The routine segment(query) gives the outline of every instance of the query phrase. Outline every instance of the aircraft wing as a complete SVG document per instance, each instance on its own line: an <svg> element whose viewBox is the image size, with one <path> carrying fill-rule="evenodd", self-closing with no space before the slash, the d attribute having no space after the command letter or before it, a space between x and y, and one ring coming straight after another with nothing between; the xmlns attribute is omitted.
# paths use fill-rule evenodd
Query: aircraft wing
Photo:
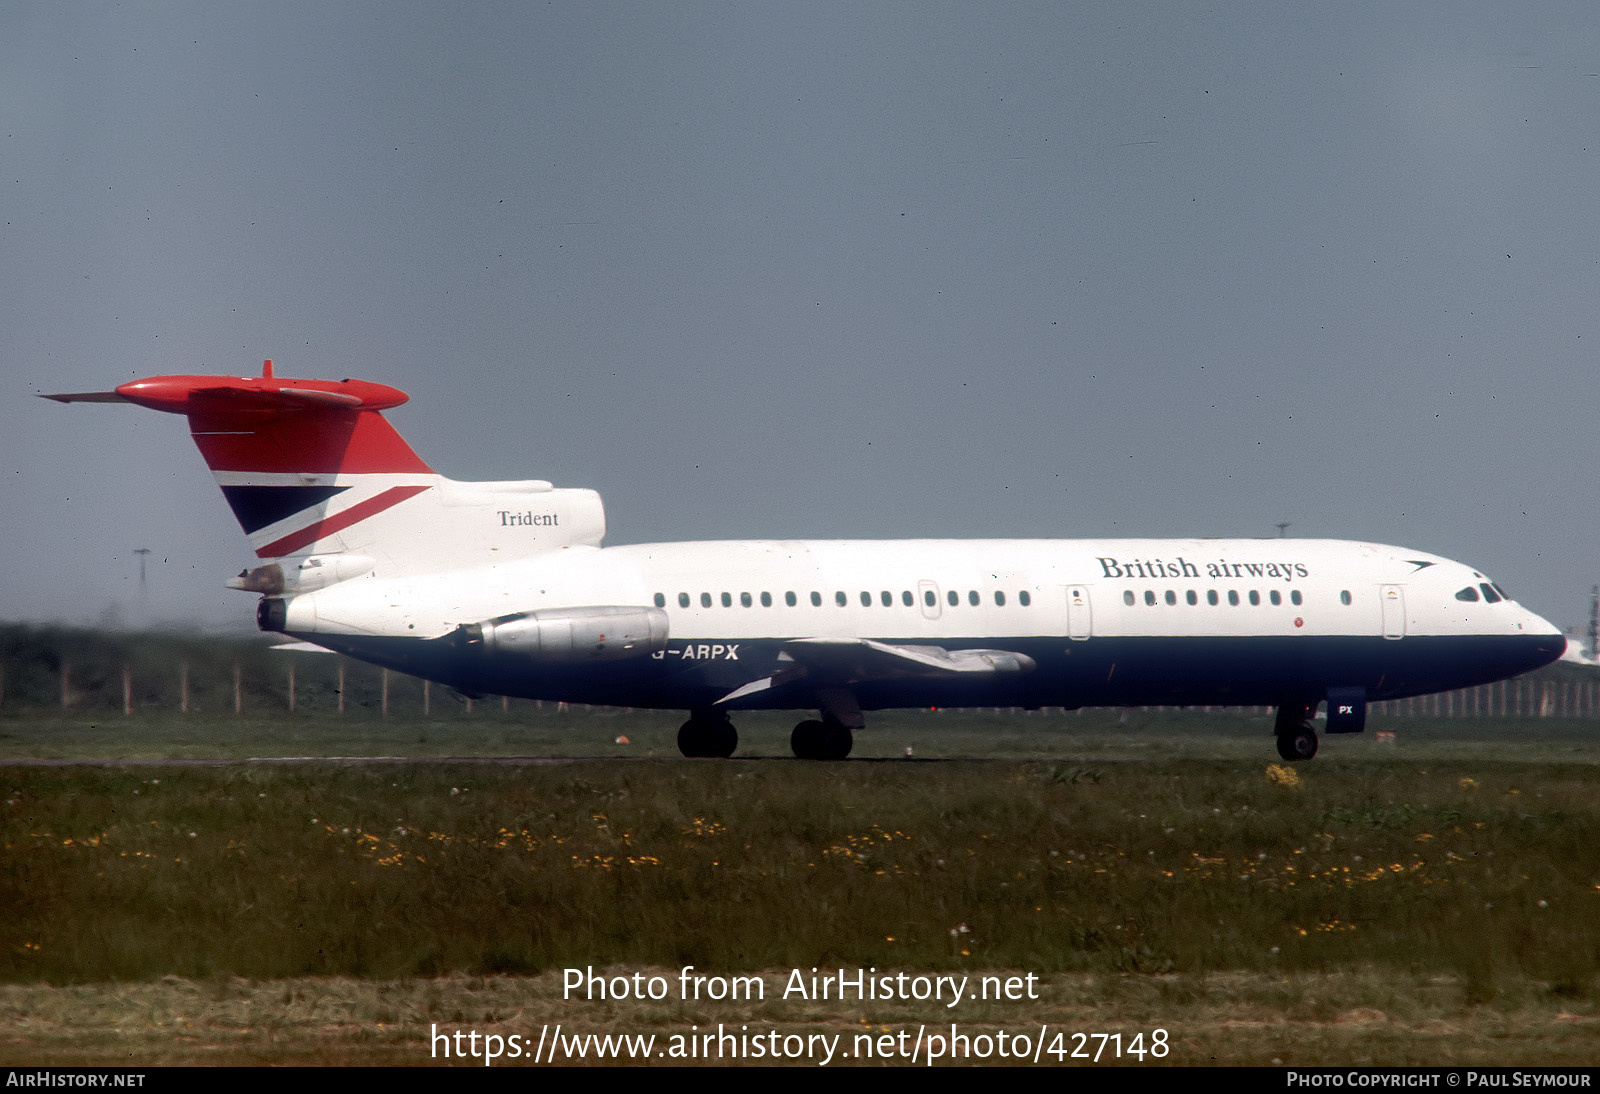
<svg viewBox="0 0 1600 1094"><path fill-rule="evenodd" d="M321 653L332 653L337 652L330 648L308 641L295 641L275 644L268 649L273 652L298 652Z"/></svg>
<svg viewBox="0 0 1600 1094"><path fill-rule="evenodd" d="M779 658L794 663L789 667L741 686L718 701L717 705L729 704L765 690L806 679L811 685L846 686L879 680L958 675L1003 675L1029 673L1036 663L1024 654L992 649L947 650L937 646L892 644L869 639L809 638L784 642Z"/></svg>
<svg viewBox="0 0 1600 1094"><path fill-rule="evenodd" d="M998 674L1027 672L1036 666L1031 658L1010 651L983 649L950 651L938 646L896 645L869 639L843 639L814 638L793 640L784 644L783 652L814 674L833 678L843 676L846 682L887 677L938 676L954 673L969 674Z"/></svg>

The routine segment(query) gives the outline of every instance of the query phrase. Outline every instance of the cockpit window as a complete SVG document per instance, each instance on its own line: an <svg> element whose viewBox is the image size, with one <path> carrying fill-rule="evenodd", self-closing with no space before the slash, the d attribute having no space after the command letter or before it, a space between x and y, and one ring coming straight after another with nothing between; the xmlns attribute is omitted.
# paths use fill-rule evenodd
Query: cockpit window
<svg viewBox="0 0 1600 1094"><path fill-rule="evenodd" d="M1479 592L1473 587L1469 586L1460 590L1455 594L1455 598L1460 601L1467 602L1477 602L1479 599Z"/></svg>
<svg viewBox="0 0 1600 1094"><path fill-rule="evenodd" d="M1509 601L1513 599L1504 589L1496 583L1491 582L1490 585L1504 600Z"/></svg>
<svg viewBox="0 0 1600 1094"><path fill-rule="evenodd" d="M1487 583L1482 583L1479 587L1483 594L1485 601L1489 603L1498 603L1503 598Z"/></svg>

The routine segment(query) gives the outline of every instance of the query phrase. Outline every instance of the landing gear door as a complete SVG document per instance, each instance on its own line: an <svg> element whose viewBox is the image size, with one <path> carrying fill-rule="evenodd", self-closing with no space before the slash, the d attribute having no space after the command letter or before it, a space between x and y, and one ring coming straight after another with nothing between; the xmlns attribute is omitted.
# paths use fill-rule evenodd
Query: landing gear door
<svg viewBox="0 0 1600 1094"><path fill-rule="evenodd" d="M1066 590L1068 617L1068 635L1070 639L1077 641L1090 639L1092 629L1091 609L1088 588L1083 586L1069 586Z"/></svg>
<svg viewBox="0 0 1600 1094"><path fill-rule="evenodd" d="M1384 585L1379 589L1382 608L1382 631L1384 639L1399 639L1404 637L1406 631L1405 608L1402 585Z"/></svg>

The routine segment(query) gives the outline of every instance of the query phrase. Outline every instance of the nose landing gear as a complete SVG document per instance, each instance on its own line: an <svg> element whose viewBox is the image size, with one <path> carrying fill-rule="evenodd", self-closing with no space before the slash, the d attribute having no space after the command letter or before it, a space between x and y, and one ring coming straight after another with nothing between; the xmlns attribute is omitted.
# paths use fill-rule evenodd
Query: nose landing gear
<svg viewBox="0 0 1600 1094"><path fill-rule="evenodd" d="M1318 740L1312 720L1317 706L1298 701L1281 705L1278 710L1275 725L1275 730L1278 752L1283 759L1293 762L1308 760L1314 757L1318 748Z"/></svg>

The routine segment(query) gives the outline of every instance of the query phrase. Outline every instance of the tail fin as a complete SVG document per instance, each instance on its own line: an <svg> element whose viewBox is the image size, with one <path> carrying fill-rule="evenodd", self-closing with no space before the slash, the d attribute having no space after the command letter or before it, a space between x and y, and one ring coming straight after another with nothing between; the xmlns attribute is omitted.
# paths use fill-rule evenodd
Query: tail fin
<svg viewBox="0 0 1600 1094"><path fill-rule="evenodd" d="M394 387L357 380L328 381L274 378L269 359L261 377L164 376L124 383L113 392L122 399L156 410L187 415L195 442L214 473L261 477L288 474L433 473L382 416L380 411L404 404L409 398ZM55 396L64 401L85 396Z"/></svg>
<svg viewBox="0 0 1600 1094"><path fill-rule="evenodd" d="M337 381L275 378L269 359L260 377L174 375L131 381L111 391L46 396L61 402L122 401L187 417L194 440L257 555L264 559L359 552L392 575L472 564L487 558L504 560L555 546L598 542L604 531L603 508L591 490L555 490L546 482L457 484L434 473L381 414L408 401L406 394L386 385L351 379ZM543 494L549 514L539 521L521 517L531 494ZM506 532L538 524L543 535L523 534L506 543ZM481 520L463 522L463 508L478 509ZM430 498L401 505L431 491ZM257 590L256 582L236 586Z"/></svg>

